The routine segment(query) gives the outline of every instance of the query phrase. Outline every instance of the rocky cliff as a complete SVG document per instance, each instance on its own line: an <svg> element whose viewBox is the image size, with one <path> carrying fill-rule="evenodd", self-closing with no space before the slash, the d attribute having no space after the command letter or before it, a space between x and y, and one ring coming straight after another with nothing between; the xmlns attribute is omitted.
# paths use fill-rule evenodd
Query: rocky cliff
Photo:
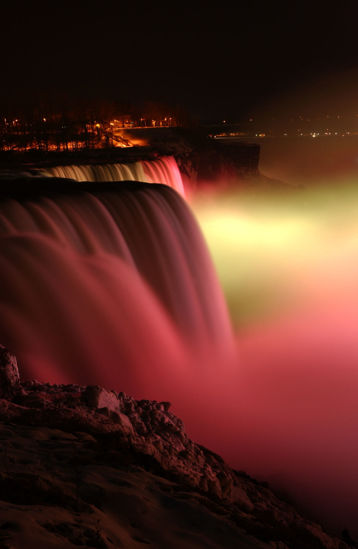
<svg viewBox="0 0 358 549"><path fill-rule="evenodd" d="M134 548L146 546L157 548L262 548L291 549L316 548L345 549L355 546L346 532L345 540L329 535L319 525L304 517L292 506L275 495L266 484L257 482L244 473L233 470L217 455L189 439L180 420L171 412L169 403L135 399L97 386L57 385L20 381L15 358L0 346L0 549L71 548L80 546L88 548Z"/></svg>

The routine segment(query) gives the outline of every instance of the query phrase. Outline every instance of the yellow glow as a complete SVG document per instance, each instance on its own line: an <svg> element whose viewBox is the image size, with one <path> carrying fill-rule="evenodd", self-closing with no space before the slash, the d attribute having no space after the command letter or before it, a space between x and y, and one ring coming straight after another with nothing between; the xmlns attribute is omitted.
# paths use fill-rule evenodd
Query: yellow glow
<svg viewBox="0 0 358 549"><path fill-rule="evenodd" d="M341 296L350 287L358 288L354 258L358 248L357 193L355 185L340 186L339 193L329 187L293 192L281 195L264 194L252 196L244 193L219 193L212 196L195 196L192 205L210 249L235 325L240 326L259 318L264 319L271 315L279 314L288 308L299 306L312 298L325 300L332 295ZM329 283L331 290L326 291Z"/></svg>

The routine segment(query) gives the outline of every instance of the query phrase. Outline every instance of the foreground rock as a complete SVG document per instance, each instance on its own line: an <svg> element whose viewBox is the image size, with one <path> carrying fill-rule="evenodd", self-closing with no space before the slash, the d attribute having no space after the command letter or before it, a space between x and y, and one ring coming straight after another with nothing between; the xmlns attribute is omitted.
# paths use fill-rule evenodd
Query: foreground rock
<svg viewBox="0 0 358 549"><path fill-rule="evenodd" d="M190 440L185 433L181 420L171 413L169 403L134 399L126 395L96 387L42 384L35 381L19 383L15 372L11 389L0 400L0 548L27 549L42 547L67 549L80 546L88 548L138 548L147 545L156 549L211 548L263 548L289 549L318 548L344 549L354 546L346 533L346 542L328 534L318 525L303 517L289 504L281 500L265 485L240 472L234 471L217 455Z"/></svg>
<svg viewBox="0 0 358 549"><path fill-rule="evenodd" d="M0 344L0 398L5 397L11 395L14 389L16 389L19 383L19 374L16 357L9 352L5 347Z"/></svg>

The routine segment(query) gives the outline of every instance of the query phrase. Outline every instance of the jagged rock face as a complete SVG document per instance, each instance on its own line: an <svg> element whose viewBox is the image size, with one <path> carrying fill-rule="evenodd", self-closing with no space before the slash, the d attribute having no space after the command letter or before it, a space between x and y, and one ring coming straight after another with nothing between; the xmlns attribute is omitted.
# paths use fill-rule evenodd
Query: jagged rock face
<svg viewBox="0 0 358 549"><path fill-rule="evenodd" d="M15 356L10 353L3 345L0 345L0 397L5 397L11 394L12 392L17 386L19 382L19 372L17 364L17 360Z"/></svg>
<svg viewBox="0 0 358 549"><path fill-rule="evenodd" d="M42 384L36 381L20 383L14 372L12 388L6 399L0 399L0 437L7 454L0 465L0 510L5 526L0 523L0 539L7 523L17 526L5 534L12 540L11 547L23 547L23 508L32 509L32 529L26 533L29 548L39 546L69 548L82 544L88 547L139 547L146 543L158 549L163 548L259 548L303 549L307 548L346 549L353 546L325 533L319 525L302 517L292 506L279 499L266 485L230 468L219 456L190 440L186 434L182 421L171 412L169 403L134 399L122 393L116 393L97 386L59 385ZM148 518L127 519L133 507L133 500ZM199 517L197 531L193 533L192 516ZM114 531L110 517L116 514L117 527ZM155 529L152 524L158 519L158 512L163 514ZM75 517L81 512L81 522ZM94 520L99 523L94 529Z"/></svg>

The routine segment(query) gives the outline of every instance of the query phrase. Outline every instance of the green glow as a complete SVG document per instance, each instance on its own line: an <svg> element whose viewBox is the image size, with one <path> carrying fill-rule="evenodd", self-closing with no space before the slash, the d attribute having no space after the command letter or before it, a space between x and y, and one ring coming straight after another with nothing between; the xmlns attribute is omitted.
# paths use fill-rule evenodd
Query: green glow
<svg viewBox="0 0 358 549"><path fill-rule="evenodd" d="M254 194L247 192L229 192L196 196L192 205L210 248L235 326L244 326L253 321L264 320L292 307L297 307L308 299L328 299L328 294L337 295L345 291L347 283L355 285L355 279L351 281L349 273L355 271L355 266L358 262L358 184L354 181L346 181L338 185L321 185L306 189L291 189L286 192L265 192Z"/></svg>

